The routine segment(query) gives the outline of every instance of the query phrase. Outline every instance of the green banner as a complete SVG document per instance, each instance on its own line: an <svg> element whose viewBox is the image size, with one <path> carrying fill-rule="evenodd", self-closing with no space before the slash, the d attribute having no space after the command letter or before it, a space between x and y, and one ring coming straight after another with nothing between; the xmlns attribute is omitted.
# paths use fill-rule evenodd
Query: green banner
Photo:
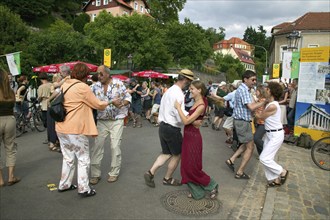
<svg viewBox="0 0 330 220"><path fill-rule="evenodd" d="M300 56L300 52L292 52L292 58L291 73L291 78L298 78L299 74L299 67L300 63L299 60Z"/></svg>

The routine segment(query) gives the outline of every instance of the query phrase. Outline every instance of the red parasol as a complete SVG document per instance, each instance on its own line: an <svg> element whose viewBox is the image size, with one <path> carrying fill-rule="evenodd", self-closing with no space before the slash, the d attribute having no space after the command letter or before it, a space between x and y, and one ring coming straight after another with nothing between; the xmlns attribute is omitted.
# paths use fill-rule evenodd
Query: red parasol
<svg viewBox="0 0 330 220"><path fill-rule="evenodd" d="M133 78L134 77L138 77L151 78L156 78L167 79L170 77L166 75L155 71L149 70L147 70L145 71L136 72L132 73Z"/></svg>
<svg viewBox="0 0 330 220"><path fill-rule="evenodd" d="M79 61L74 61L72 62L62 63L58 64L54 64L37 67L33 68L33 72L40 72L55 73L59 72L59 67L63 65L65 65L69 66L71 70L72 70L75 64L79 63L83 63L83 64L87 65L91 72L96 72L98 67L98 66L92 64Z"/></svg>

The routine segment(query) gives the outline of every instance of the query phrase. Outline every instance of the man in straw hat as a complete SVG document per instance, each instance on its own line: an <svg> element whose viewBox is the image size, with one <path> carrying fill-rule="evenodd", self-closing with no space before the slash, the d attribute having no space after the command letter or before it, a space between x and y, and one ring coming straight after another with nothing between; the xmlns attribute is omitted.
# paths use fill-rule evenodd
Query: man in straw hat
<svg viewBox="0 0 330 220"><path fill-rule="evenodd" d="M171 178L178 165L180 161L181 148L182 142L181 126L183 125L180 118L178 113L174 106L176 99L181 105L182 110L187 114L184 110L184 98L183 89L190 85L191 81L195 79L193 72L187 69L183 69L178 72L178 79L176 83L171 87L167 91L162 97L160 105L158 121L160 125L159 128L159 135L162 151L150 169L144 175L145 183L150 187L155 187L154 178L156 171L168 161L169 161L166 174L163 180L163 185L177 186L181 185L181 181Z"/></svg>

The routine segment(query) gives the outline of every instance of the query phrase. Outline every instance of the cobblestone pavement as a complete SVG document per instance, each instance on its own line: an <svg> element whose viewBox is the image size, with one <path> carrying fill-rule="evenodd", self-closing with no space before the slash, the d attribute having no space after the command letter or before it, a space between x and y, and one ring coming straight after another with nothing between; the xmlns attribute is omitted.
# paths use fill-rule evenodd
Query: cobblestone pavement
<svg viewBox="0 0 330 220"><path fill-rule="evenodd" d="M301 148L294 146L283 144L277 156L277 160L282 166L290 171L287 181L283 186L276 188L267 188L262 165L258 162L250 179L237 201L236 206L229 215L229 219L318 219L330 219L329 215L330 211L330 172L322 170L315 165L312 160L310 154L310 150Z"/></svg>

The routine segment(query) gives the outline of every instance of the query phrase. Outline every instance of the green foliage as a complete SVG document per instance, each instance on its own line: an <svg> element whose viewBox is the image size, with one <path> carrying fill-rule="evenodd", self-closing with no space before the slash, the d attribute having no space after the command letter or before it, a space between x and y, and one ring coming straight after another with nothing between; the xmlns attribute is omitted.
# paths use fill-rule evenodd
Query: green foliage
<svg viewBox="0 0 330 220"><path fill-rule="evenodd" d="M81 13L80 15L76 17L73 21L73 26L74 30L75 30L81 33L84 33L84 26L88 23L89 23L90 20L90 16L89 15L85 13Z"/></svg>
<svg viewBox="0 0 330 220"><path fill-rule="evenodd" d="M218 54L215 55L214 56L215 64L218 68L220 72L224 72L226 75L227 81L229 81L231 82L236 79L241 79L241 77L246 69L244 67L239 60L234 58L230 55L226 55Z"/></svg>
<svg viewBox="0 0 330 220"><path fill-rule="evenodd" d="M150 8L150 13L152 17L154 17L157 22L161 24L165 24L169 22L178 21L179 19L178 12L179 12L183 9L184 5L186 2L186 0L147 0L148 4Z"/></svg>
<svg viewBox="0 0 330 220"><path fill-rule="evenodd" d="M26 25L20 18L18 15L10 11L9 8L0 5L0 30L1 34L0 41L0 51L3 52L14 52L15 46L17 42L25 41L29 35L29 31L27 26Z"/></svg>
<svg viewBox="0 0 330 220"><path fill-rule="evenodd" d="M166 44L170 53L173 55L174 60L178 65L183 66L191 65L198 66L202 63L208 58L209 58L213 51L204 35L195 24L191 23L188 19L185 19L185 23L181 24L177 22L172 22L166 25Z"/></svg>
<svg viewBox="0 0 330 220"><path fill-rule="evenodd" d="M64 62L78 60L84 60L89 53L90 48L86 47L84 40L84 36L78 32L74 31L72 27L68 24L63 21L58 20L49 28L36 33L32 34L29 40L29 45L27 49L28 53L32 55L37 60L39 64L48 64Z"/></svg>
<svg viewBox="0 0 330 220"><path fill-rule="evenodd" d="M213 47L214 43L216 43L224 39L225 37L225 29L223 27L219 27L218 32L217 30L213 28L209 28L205 30L203 29L201 29L202 33L203 31L210 44L210 47L214 48Z"/></svg>

